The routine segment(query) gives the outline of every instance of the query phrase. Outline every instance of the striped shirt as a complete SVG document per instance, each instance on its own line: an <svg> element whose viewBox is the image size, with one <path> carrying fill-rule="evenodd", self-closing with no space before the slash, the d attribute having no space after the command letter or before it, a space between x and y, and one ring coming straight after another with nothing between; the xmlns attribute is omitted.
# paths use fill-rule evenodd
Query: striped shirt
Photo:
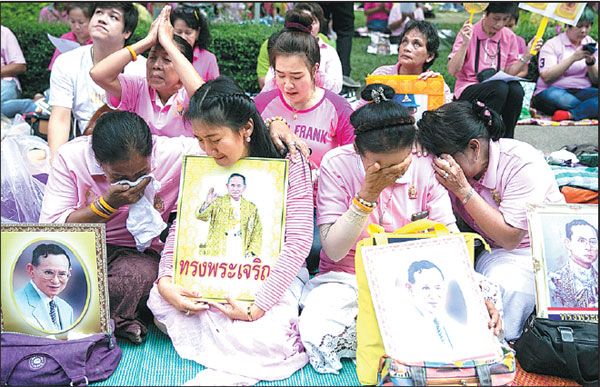
<svg viewBox="0 0 600 387"><path fill-rule="evenodd" d="M283 247L273 269L256 296L254 304L264 311L270 310L280 299L288 288L300 269L311 248L313 231L313 193L309 165L304 162L290 163L287 197L285 229L285 239ZM173 257L176 234L176 220L169 231L162 254L159 266L159 273L157 281L164 276L172 276L173 270Z"/></svg>

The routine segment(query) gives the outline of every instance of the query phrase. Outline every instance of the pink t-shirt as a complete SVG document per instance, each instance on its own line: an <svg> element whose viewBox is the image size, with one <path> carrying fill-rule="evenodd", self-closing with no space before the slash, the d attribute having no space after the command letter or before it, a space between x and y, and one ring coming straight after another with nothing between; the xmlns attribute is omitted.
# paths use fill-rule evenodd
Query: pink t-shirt
<svg viewBox="0 0 600 387"><path fill-rule="evenodd" d="M119 74L118 78L121 84L122 91L120 102L116 97L112 96L107 93L107 104L111 107L120 110L132 112L137 114L145 120L153 134L170 137L184 136L193 137L193 130L190 123L184 119L184 114L189 104L189 97L186 90L183 86L167 100L167 103L163 106L161 101L155 90L149 86L145 77L136 76L124 74Z"/></svg>
<svg viewBox="0 0 600 387"><path fill-rule="evenodd" d="M504 219L509 225L522 230L528 230L528 225L526 213L526 203L565 203L565 198L560 192L552 171L538 150L524 142L504 138L497 141L489 141L489 161L487 169L478 182L469 180L473 188L491 206L502 213ZM484 237L492 247L500 247L481 230L467 212L459 199L450 193L455 212L478 233ZM517 247L521 248L530 246L529 236L527 234Z"/></svg>
<svg viewBox="0 0 600 387"><path fill-rule="evenodd" d="M316 105L309 109L296 112L298 118L294 119L294 111L285 101L279 89L275 89L258 94L254 100L258 110L263 119L280 116L286 119L292 131L305 141L312 150L311 160L318 168L325 153L333 148L350 143L354 140L354 129L350 122L350 116L353 111L347 100L339 95L324 89L324 96Z"/></svg>
<svg viewBox="0 0 600 387"><path fill-rule="evenodd" d="M69 32L64 34L59 38L72 41L77 42L77 41L73 32L71 31ZM51 70L54 62L55 60L61 53L58 49L55 49L53 56L48 67L48 70ZM93 43L93 41L91 37L90 37L88 41L85 45L88 45Z"/></svg>
<svg viewBox="0 0 600 387"><path fill-rule="evenodd" d="M386 65L378 67L371 75L398 75L400 70L401 64L399 62L394 65ZM453 101L453 96L451 90L444 80L444 103L449 103ZM361 98L357 104L356 109L360 108L368 103L367 101Z"/></svg>
<svg viewBox="0 0 600 387"><path fill-rule="evenodd" d="M523 37L516 35L517 39L518 47L518 52L521 57L525 52L527 47L527 43Z"/></svg>
<svg viewBox="0 0 600 387"><path fill-rule="evenodd" d="M220 74L216 58L214 54L209 51L205 49L201 50L197 47L195 47L193 53L193 65L196 70L205 82L209 80L218 78Z"/></svg>
<svg viewBox="0 0 600 387"><path fill-rule="evenodd" d="M406 173L391 186L384 189L379 197L377 206L371 213L357 242L369 236L366 230L369 223L381 224L387 232L392 232L411 222L411 215L425 210L429 211L428 219L448 225L455 222L448 191L436 180L432 166L432 156L426 157L414 157ZM365 170L360 157L355 151L352 145L346 145L328 152L323 159L320 170L317 199L317 225L329 224L333 223L348 210L356 193L360 191L365 177ZM331 271L340 271L355 274L354 265L355 245L346 256L337 262L332 261L321 249L319 275Z"/></svg>
<svg viewBox="0 0 600 387"><path fill-rule="evenodd" d="M255 304L264 311L268 311L279 301L298 273L308 254L312 243L313 224L312 187L310 181L310 171L308 165L304 162L289 163L289 172L285 221L285 242L273 270L256 295ZM171 276L173 272L173 256L176 234L176 222L173 222L166 240L159 266L158 280L164 276Z"/></svg>
<svg viewBox="0 0 600 387"><path fill-rule="evenodd" d="M575 47L566 35L566 31L547 41L539 52L538 68L540 73L544 72L558 64L564 59L571 56L581 46L596 41L588 35L584 38L579 46ZM550 84L545 83L541 77L538 78L534 95L538 94L551 86L564 89L583 89L592 87L591 82L587 75L587 66L583 58L570 66L557 80ZM598 50L594 55L595 59L598 60Z"/></svg>
<svg viewBox="0 0 600 387"><path fill-rule="evenodd" d="M88 206L99 197L105 194L110 184L94 155L91 145L92 136L81 136L65 144L59 148L50 172L44 194L39 223L65 223L66 219L73 211ZM165 222L176 205L180 180L182 158L183 154L203 154L196 139L184 137L170 138L159 136L153 136L153 144L151 156L151 172L161 184L161 189L154 195L154 207L158 210ZM135 248L135 240L126 227L129 205L124 205L106 222L106 243ZM163 244L157 236L152 242L151 248L158 252L162 250Z"/></svg>
<svg viewBox="0 0 600 387"><path fill-rule="evenodd" d="M381 3L375 2L373 3L369 2L365 2L364 5L364 10L375 8L381 4L385 4L385 7L389 10L391 10L393 3ZM371 20L387 20L388 18L388 14L384 12L379 12L367 17L367 22Z"/></svg>
<svg viewBox="0 0 600 387"><path fill-rule="evenodd" d="M511 66L519 60L518 42L515 34L509 29L505 27L503 28L491 38L482 30L482 19L473 25L473 34L467 50L464 63L461 69L456 75L456 80L454 93L457 99L459 98L465 88L473 84L478 83L475 70L475 60L477 49L478 39L480 42L479 65L478 71L480 72L488 68L497 68L497 61L498 45L501 52L500 65L500 69L504 69ZM447 59L451 59L459 49L463 41L462 34L458 33L451 52Z"/></svg>
<svg viewBox="0 0 600 387"><path fill-rule="evenodd" d="M17 39L12 31L6 27L2 25L0 26L1 36L0 44L1 56L0 54L1 61L1 65L4 66L8 64L16 63L21 64L25 64L26 62L20 47ZM20 89L20 83L16 77L3 77L2 79L6 81L15 80L18 88Z"/></svg>

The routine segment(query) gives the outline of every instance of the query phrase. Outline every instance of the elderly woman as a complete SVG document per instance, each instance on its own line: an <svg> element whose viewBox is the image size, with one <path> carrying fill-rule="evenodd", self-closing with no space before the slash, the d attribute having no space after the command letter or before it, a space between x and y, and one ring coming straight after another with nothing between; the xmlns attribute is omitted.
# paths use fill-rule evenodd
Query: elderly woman
<svg viewBox="0 0 600 387"><path fill-rule="evenodd" d="M524 94L522 87L517 81L507 82L499 80L484 83L480 83L495 72L501 70L511 75L517 75L523 72L532 56L530 52L535 40L530 41L524 54L519 56L517 36L509 29L505 27L519 4L511 2L491 2L484 12L484 17L473 26L466 20L457 36L449 57L448 70L451 75L456 77L456 81L454 93L456 99L468 101L479 100L483 102L502 116L506 127L503 137L514 138L514 129L521 111L521 107ZM541 38L536 44L536 50L540 49L542 44Z"/></svg>
<svg viewBox="0 0 600 387"><path fill-rule="evenodd" d="M197 141L190 137L180 137L170 138L152 135L146 122L134 113L117 111L106 113L98 119L92 135L79 137L62 146L58 151L48 179L42 204L40 223L106 223L107 267L110 313L115 322L115 333L138 344L143 341L151 315L146 305L149 292L158 274L158 264L164 243L158 237L175 205L178 194L182 155L201 152ZM143 246L138 242L140 230L127 222L134 206L155 220L147 228L155 231L154 237ZM160 188L155 189L152 179L160 184Z"/></svg>
<svg viewBox="0 0 600 387"><path fill-rule="evenodd" d="M537 81L533 102L536 108L547 114L552 114L554 122L568 119L579 120L598 117L598 69L596 43L589 33L594 21L594 11L587 6L576 26L568 26L566 31L551 39L542 47L539 57L539 70L540 76Z"/></svg>
<svg viewBox="0 0 600 387"><path fill-rule="evenodd" d="M558 189L553 173L539 152L528 144L511 139L500 139L504 130L502 119L494 110L479 101L473 102L459 101L444 105L436 110L425 112L418 124L418 140L426 150L440 157L433 162L437 180L449 191L454 211L472 228L484 237L493 248L491 254L486 252L476 258L475 270L484 275L500 286L504 308L505 339L514 340L520 336L523 323L535 307L535 290L526 212L526 203L565 203L564 197Z"/></svg>
<svg viewBox="0 0 600 387"><path fill-rule="evenodd" d="M398 62L393 65L386 65L378 67L371 75L418 75L418 78L425 80L440 74L429 70L438 56L439 40L436 27L431 22L412 20L407 23L403 33L399 36ZM444 82L444 103L451 102L453 98L452 93L448 85ZM358 108L364 105L368 102L361 98L358 104Z"/></svg>

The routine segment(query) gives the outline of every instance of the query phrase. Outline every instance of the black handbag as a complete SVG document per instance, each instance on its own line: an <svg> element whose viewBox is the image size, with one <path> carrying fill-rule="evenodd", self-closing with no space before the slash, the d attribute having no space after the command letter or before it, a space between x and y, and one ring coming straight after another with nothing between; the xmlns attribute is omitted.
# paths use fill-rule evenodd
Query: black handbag
<svg viewBox="0 0 600 387"><path fill-rule="evenodd" d="M536 317L534 312L528 319L521 336L515 343L516 357L524 371L574 379L585 387L598 385L598 324L584 321L570 321L554 320Z"/></svg>

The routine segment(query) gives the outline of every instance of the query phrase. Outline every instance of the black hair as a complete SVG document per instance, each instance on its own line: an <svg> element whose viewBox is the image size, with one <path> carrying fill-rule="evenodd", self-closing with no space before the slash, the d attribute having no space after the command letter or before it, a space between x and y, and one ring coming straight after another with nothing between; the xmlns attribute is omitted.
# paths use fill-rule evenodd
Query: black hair
<svg viewBox="0 0 600 387"><path fill-rule="evenodd" d="M101 164L124 160L129 160L133 152L137 152L141 156L145 158L151 156L152 146L152 136L149 128L147 124L141 117L134 113L126 111L111 111L104 114L98 118L92 136L92 149L96 158Z"/></svg>
<svg viewBox="0 0 600 387"><path fill-rule="evenodd" d="M590 24L590 26L594 24L595 17L595 13L592 7L586 5L584 11L583 11L579 20L577 24L579 25L581 23L586 23ZM575 26L567 25L567 28L572 28Z"/></svg>
<svg viewBox="0 0 600 387"><path fill-rule="evenodd" d="M232 178L235 177L241 177L243 181L243 184L246 185L246 179L244 175L237 173L233 173L229 176L228 180L228 184Z"/></svg>
<svg viewBox="0 0 600 387"><path fill-rule="evenodd" d="M427 62L427 60L423 65L423 72L430 68L432 66L439 54L438 51L440 43L437 28L431 23L426 21L410 20L406 25L400 37L400 41L401 43L407 33L412 30L417 30L426 37L426 47L428 54L433 54L434 56L432 60Z"/></svg>
<svg viewBox="0 0 600 387"><path fill-rule="evenodd" d="M515 7L511 16L511 18L515 19L515 25L517 24L519 19L520 13L520 11L518 7Z"/></svg>
<svg viewBox="0 0 600 387"><path fill-rule="evenodd" d="M294 4L293 8L309 11L313 16L313 17L317 19L321 25L326 23L323 10L321 6L316 2L299 2Z"/></svg>
<svg viewBox="0 0 600 387"><path fill-rule="evenodd" d="M586 221L582 219L576 219L571 221L565 225L566 237L571 240L572 234L572 228L576 226L588 226L592 228L595 232L597 236L598 234L598 230L592 225Z"/></svg>
<svg viewBox="0 0 600 387"><path fill-rule="evenodd" d="M170 17L171 24L174 25L176 20L180 19L184 21L189 28L199 31L199 32L193 47L197 47L201 50L208 48L211 42L211 36L206 16L204 14L201 10L194 7L179 6L172 11Z"/></svg>
<svg viewBox="0 0 600 387"><path fill-rule="evenodd" d="M177 35L173 35L174 44L175 43L179 50L190 63L193 63L193 49L191 45L183 38ZM156 46L158 48L162 48L161 44L160 44L157 39Z"/></svg>
<svg viewBox="0 0 600 387"><path fill-rule="evenodd" d="M286 56L299 55L302 57L314 81L312 70L316 63L320 63L320 50L316 38L310 34L312 22L312 16L308 15L300 9L292 8L286 12L285 23L285 28L277 37L273 45L269 50L269 62L270 66L276 69L276 57L280 55Z"/></svg>
<svg viewBox="0 0 600 387"><path fill-rule="evenodd" d="M56 244L50 243L46 244L40 244L33 249L31 264L36 267L38 267L40 263L40 258L46 258L50 255L62 255L66 256L70 269L71 267L71 262L69 256L63 248Z"/></svg>
<svg viewBox="0 0 600 387"><path fill-rule="evenodd" d="M112 8L116 8L120 9L123 13L123 19L124 25L123 32L131 32L130 36L125 40L125 47L130 42L132 38L138 23L138 11L132 2L94 2L90 15L91 18L94 14L97 8L106 9Z"/></svg>
<svg viewBox="0 0 600 387"><path fill-rule="evenodd" d="M81 9L84 14L84 16L88 18L88 20L91 16L91 12L93 4L94 3L84 2L74 2L72 3L68 3L66 7L66 9L67 15L71 10L76 9Z"/></svg>
<svg viewBox="0 0 600 387"><path fill-rule="evenodd" d="M415 281L414 274L416 273L420 273L424 270L433 269L437 269L441 275L444 280L444 276L441 270L433 263L427 260L422 260L420 261L416 261L411 264L408 269L408 282L414 285Z"/></svg>
<svg viewBox="0 0 600 387"><path fill-rule="evenodd" d="M501 1L499 2L490 2L488 6L485 10L485 14L488 15L492 13L503 13L513 15L516 9L518 10L518 2L507 2Z"/></svg>
<svg viewBox="0 0 600 387"><path fill-rule="evenodd" d="M247 95L243 91L234 80L226 76L220 76L219 78L206 82L193 94L186 112L186 118L191 121L199 120L212 125L226 126L236 133L252 118L254 127L249 145L249 157L282 158L272 141L268 130L259 113L253 100Z"/></svg>
<svg viewBox="0 0 600 387"><path fill-rule="evenodd" d="M492 109L476 100L472 102L457 101L446 104L433 111L425 111L417 124L418 128L418 139L422 146L430 152L438 156L443 153L453 154L458 151L464 151L468 146L470 139L481 139L497 141L504 133L505 127L501 116Z"/></svg>
<svg viewBox="0 0 600 387"><path fill-rule="evenodd" d="M395 91L389 86L381 84L366 85L360 96L365 100L373 102L363 106L351 114L350 121L354 128L355 142L359 154L364 155L365 151L376 153L384 153L409 147L414 142L415 134L414 119L405 107L393 101Z"/></svg>

